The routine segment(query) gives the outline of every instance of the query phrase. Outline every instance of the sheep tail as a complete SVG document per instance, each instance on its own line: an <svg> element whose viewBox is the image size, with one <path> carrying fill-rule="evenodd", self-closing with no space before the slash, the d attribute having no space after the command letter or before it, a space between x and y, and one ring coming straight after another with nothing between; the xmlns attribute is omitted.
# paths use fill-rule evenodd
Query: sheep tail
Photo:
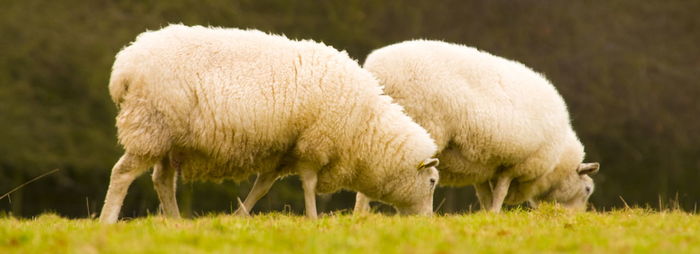
<svg viewBox="0 0 700 254"><path fill-rule="evenodd" d="M116 104L117 108L120 108L120 105L127 93L129 86L130 81L126 73L116 70L114 70L111 76L109 86L109 91L112 101Z"/></svg>

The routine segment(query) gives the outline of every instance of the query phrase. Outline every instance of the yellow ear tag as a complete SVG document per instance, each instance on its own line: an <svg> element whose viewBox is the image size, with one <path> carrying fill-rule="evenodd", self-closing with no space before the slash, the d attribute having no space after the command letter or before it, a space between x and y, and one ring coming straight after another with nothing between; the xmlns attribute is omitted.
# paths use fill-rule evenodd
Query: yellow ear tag
<svg viewBox="0 0 700 254"><path fill-rule="evenodd" d="M425 165L423 161L421 161L417 168L418 170L422 169Z"/></svg>

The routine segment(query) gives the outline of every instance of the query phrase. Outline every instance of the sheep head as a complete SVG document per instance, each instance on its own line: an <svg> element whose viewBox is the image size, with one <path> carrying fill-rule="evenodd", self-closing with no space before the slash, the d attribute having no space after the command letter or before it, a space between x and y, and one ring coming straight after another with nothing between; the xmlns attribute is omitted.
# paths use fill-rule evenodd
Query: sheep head
<svg viewBox="0 0 700 254"><path fill-rule="evenodd" d="M588 200L594 190L594 184L593 179L589 176L596 174L600 167L599 163L581 163L576 169L568 170L562 174L551 174L557 178L549 180L552 184L550 188L535 197L529 201L532 206L536 207L539 202L556 202L567 208L574 210L582 211L586 209Z"/></svg>
<svg viewBox="0 0 700 254"><path fill-rule="evenodd" d="M433 202L433 194L439 180L439 175L436 167L439 163L439 159L429 158L422 161L417 167L417 171L415 168L408 173L411 174L411 180L405 181L401 181L401 185L383 198L394 205L400 215L428 215L432 214Z"/></svg>

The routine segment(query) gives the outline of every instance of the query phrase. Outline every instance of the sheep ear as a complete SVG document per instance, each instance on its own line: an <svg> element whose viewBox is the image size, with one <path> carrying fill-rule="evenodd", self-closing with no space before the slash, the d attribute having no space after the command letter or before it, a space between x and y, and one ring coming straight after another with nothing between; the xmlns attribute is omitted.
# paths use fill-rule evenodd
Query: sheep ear
<svg viewBox="0 0 700 254"><path fill-rule="evenodd" d="M419 170L427 168L434 167L439 165L439 160L435 158L430 158L426 159L419 164L417 168Z"/></svg>
<svg viewBox="0 0 700 254"><path fill-rule="evenodd" d="M595 162L597 163L581 163L577 169L577 173L580 175L584 175L585 174L589 175L593 175L597 173L598 172L600 167L599 163Z"/></svg>

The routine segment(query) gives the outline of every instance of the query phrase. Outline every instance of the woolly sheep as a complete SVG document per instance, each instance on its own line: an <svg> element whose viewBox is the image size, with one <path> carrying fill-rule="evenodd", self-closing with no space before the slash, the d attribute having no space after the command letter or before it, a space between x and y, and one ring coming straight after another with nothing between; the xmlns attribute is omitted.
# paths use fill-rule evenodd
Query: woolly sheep
<svg viewBox="0 0 700 254"><path fill-rule="evenodd" d="M179 172L185 180L242 180L254 173L258 174L254 190L246 201L248 209L264 194L278 177L288 174L299 174L303 183L307 216L316 218L315 194L347 189L361 192L395 206L401 214L432 214L433 183L438 177L435 158L436 146L428 133L405 114L402 108L382 93L378 82L345 53L312 41L297 41L252 30L247 30L171 25L158 31L141 33L133 43L117 54L109 84L110 95L119 109L116 121L119 142L126 151L113 168L100 221L111 224L116 221L129 185L135 178L154 164L153 181L165 214L174 217L179 216L175 195L175 183Z"/></svg>
<svg viewBox="0 0 700 254"><path fill-rule="evenodd" d="M583 146L572 129L565 102L547 79L520 63L495 56L469 47L437 41L416 40L399 43L376 50L367 57L364 67L375 75L385 87L385 93L405 107L407 114L430 132L437 144L441 185L454 186L475 185L482 208L499 212L503 203L516 204L528 201L535 207L539 201L554 201L573 209L585 209L588 198L593 191L593 182L589 175L598 171L599 163L582 163L584 152ZM358 192L355 212L361 213L369 209L369 199ZM426 96L436 100L424 100Z"/></svg>

